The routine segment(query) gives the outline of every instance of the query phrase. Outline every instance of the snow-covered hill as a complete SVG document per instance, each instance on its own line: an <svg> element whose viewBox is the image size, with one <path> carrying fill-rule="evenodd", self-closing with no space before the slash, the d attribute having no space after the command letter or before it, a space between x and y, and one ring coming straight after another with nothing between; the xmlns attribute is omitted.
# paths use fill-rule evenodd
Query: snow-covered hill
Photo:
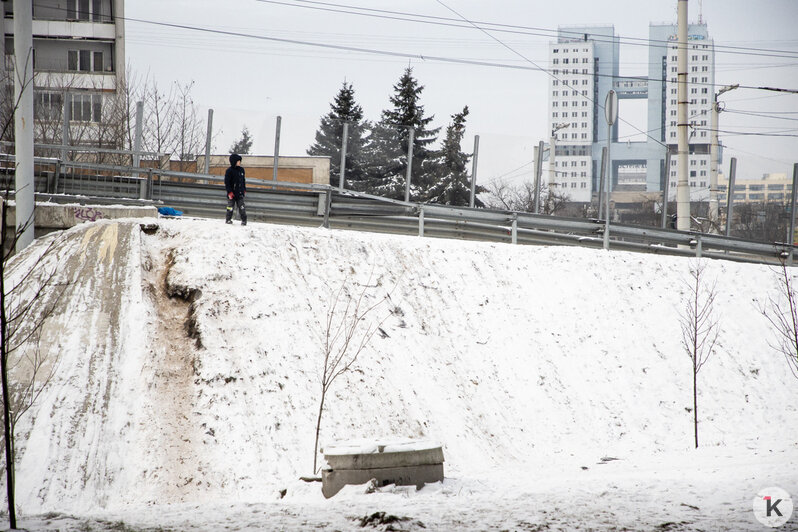
<svg viewBox="0 0 798 532"><path fill-rule="evenodd" d="M542 526L651 528L672 520L686 527L757 528L750 502L760 488L776 484L798 496L798 383L768 343L769 325L759 310L767 295L776 293L776 272L768 267L717 261L706 262L707 278L717 281L716 307L720 320L719 350L699 375L700 450L693 450L691 364L681 345L679 318L688 293L685 283L692 260L561 247L521 247L253 224L230 227L216 221L160 220L156 232L143 233L138 222L98 222L69 230L51 261L63 278L72 280L45 330L45 345L61 354L56 377L18 427L18 504L38 527L75 525L82 518L122 519L137 526L218 527L235 520L241 528L359 527L351 518L383 509L407 516L432 529ZM342 286L372 303L388 296L373 316L385 320L353 371L334 384L322 425L322 441L370 437L415 437L439 440L444 446L447 481L414 493L403 490L366 495L356 487L324 502L318 484L302 484L296 478L312 473L314 429L319 397L323 325L332 294ZM14 278L37 252L34 248L16 259Z"/></svg>

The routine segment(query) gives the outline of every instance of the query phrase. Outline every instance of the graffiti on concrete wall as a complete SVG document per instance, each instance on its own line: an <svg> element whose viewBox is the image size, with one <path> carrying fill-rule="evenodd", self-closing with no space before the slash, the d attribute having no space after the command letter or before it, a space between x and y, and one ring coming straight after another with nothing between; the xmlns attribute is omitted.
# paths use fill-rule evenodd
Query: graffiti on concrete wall
<svg viewBox="0 0 798 532"><path fill-rule="evenodd" d="M89 221L94 221L105 218L103 212L99 210L92 207L74 207L74 215L76 219L82 222Z"/></svg>

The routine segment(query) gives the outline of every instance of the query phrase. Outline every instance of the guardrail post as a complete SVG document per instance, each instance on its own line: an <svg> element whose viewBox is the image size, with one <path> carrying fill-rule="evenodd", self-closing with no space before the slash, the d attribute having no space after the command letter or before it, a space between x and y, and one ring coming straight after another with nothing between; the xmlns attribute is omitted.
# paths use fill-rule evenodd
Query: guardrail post
<svg viewBox="0 0 798 532"><path fill-rule="evenodd" d="M149 168L147 174L147 194L146 199L151 200L153 199L153 173L152 168Z"/></svg>
<svg viewBox="0 0 798 532"><path fill-rule="evenodd" d="M517 244L517 213L514 213L513 216L511 234L511 238L512 244Z"/></svg>
<svg viewBox="0 0 798 532"><path fill-rule="evenodd" d="M420 207L419 216L419 236L422 237L424 236L424 207L422 206Z"/></svg>
<svg viewBox="0 0 798 532"><path fill-rule="evenodd" d="M324 198L324 219L323 226L329 230L330 224L329 224L331 205L331 190L327 189L325 193Z"/></svg>
<svg viewBox="0 0 798 532"><path fill-rule="evenodd" d="M701 235L697 235L696 242L696 257L701 259L702 255L702 240Z"/></svg>
<svg viewBox="0 0 798 532"><path fill-rule="evenodd" d="M57 194L58 187L60 174L61 170L61 160L56 160L55 167L52 182L52 188L48 188L48 193Z"/></svg>

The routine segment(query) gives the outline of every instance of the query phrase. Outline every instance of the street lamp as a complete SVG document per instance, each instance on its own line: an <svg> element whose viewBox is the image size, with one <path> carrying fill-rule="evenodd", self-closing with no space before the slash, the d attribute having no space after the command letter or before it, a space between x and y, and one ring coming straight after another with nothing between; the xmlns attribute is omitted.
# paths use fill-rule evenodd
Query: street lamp
<svg viewBox="0 0 798 532"><path fill-rule="evenodd" d="M561 123L552 125L549 151L550 149L549 166L549 187L556 180L555 159L556 150L555 145L557 131L565 128L570 127L571 123Z"/></svg>
<svg viewBox="0 0 798 532"><path fill-rule="evenodd" d="M709 213L711 223L717 224L719 217L718 190L718 127L720 107L718 101L718 97L726 92L739 88L739 84L735 84L722 87L718 92L713 95L711 120L710 175L710 190ZM728 190L726 194L731 194L732 190Z"/></svg>

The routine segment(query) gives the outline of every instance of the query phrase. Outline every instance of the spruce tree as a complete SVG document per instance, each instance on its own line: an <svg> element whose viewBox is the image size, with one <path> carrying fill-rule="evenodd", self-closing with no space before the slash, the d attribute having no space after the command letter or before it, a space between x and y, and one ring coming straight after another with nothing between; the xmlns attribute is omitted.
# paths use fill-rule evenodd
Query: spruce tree
<svg viewBox="0 0 798 532"><path fill-rule="evenodd" d="M465 132L466 118L469 112L467 105L461 112L452 115L452 120L446 131L446 135L441 149L438 153L439 159L436 168L436 181L430 189L426 199L430 202L458 206L468 206L470 199L470 178L467 171L467 164L472 156L461 151L461 145ZM482 202L475 198L475 206L482 207Z"/></svg>
<svg viewBox="0 0 798 532"><path fill-rule="evenodd" d="M230 151L231 153L244 154L249 154L253 143L253 140L249 131L247 127L244 126L241 133L241 138L232 145L231 144Z"/></svg>
<svg viewBox="0 0 798 532"><path fill-rule="evenodd" d="M407 152L410 127L414 130L412 171L411 180L411 199L415 200L424 199L434 182L435 152L430 149L430 145L436 142L439 128L428 129L434 117L424 117L424 106L419 104L420 96L424 88L412 75L412 68L408 67L394 87L394 94L389 98L393 107L382 112L380 120L373 132L373 148L370 152L370 193L398 199L404 198L407 163Z"/></svg>
<svg viewBox="0 0 798 532"><path fill-rule="evenodd" d="M307 154L313 156L330 156L330 185L339 186L341 152L343 136L344 122L348 123L348 134L345 173L345 185L347 189L364 191L366 187L365 183L366 175L364 156L368 144L369 122L363 120L363 111L361 106L356 103L352 84L344 81L342 87L330 105L330 112L321 118L319 128L316 133L314 143L307 149Z"/></svg>

